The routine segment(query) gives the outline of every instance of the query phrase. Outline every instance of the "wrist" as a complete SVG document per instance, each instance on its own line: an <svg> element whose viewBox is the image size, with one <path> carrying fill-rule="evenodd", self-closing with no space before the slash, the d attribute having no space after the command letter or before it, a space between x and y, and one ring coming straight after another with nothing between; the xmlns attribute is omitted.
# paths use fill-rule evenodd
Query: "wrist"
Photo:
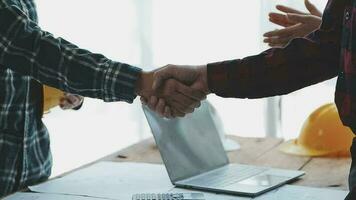
<svg viewBox="0 0 356 200"><path fill-rule="evenodd" d="M205 91L207 94L211 93L209 88L208 85L208 80L207 69L207 65L201 65L197 67L197 70L199 75L199 79L201 79L204 85Z"/></svg>
<svg viewBox="0 0 356 200"><path fill-rule="evenodd" d="M150 89L152 88L153 80L153 72L149 72L143 71L139 74L135 87L135 93L140 96L141 96Z"/></svg>

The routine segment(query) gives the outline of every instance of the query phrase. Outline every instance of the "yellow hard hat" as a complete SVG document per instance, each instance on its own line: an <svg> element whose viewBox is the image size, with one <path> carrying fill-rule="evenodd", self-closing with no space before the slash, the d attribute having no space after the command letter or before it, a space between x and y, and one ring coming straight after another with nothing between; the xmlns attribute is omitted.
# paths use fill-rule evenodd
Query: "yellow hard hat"
<svg viewBox="0 0 356 200"><path fill-rule="evenodd" d="M43 88L43 101L44 99L43 108L44 113L46 113L51 109L59 105L60 101L61 98L64 97L64 92L61 91L57 89L44 85Z"/></svg>
<svg viewBox="0 0 356 200"><path fill-rule="evenodd" d="M344 126L341 121L335 104L331 103L323 106L314 111L307 119L304 123L302 128L298 139L291 140L286 142L281 145L279 149L283 152L290 154L302 156L350 156L350 149L354 135L350 128Z"/></svg>

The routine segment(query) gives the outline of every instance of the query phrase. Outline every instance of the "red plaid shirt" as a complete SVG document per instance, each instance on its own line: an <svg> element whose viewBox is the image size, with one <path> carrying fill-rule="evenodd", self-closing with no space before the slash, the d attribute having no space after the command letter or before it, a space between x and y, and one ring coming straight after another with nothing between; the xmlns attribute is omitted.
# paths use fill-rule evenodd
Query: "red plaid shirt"
<svg viewBox="0 0 356 200"><path fill-rule="evenodd" d="M297 38L293 40L284 48L272 48L260 54L242 59L214 63L208 64L208 80L211 91L222 97L257 98L286 94L310 85L318 83L334 77L338 76L338 79L335 96L335 100L343 123L351 128L356 134L356 62L356 29L356 0L329 0L324 12L323 21L320 29L314 32L305 38Z"/></svg>

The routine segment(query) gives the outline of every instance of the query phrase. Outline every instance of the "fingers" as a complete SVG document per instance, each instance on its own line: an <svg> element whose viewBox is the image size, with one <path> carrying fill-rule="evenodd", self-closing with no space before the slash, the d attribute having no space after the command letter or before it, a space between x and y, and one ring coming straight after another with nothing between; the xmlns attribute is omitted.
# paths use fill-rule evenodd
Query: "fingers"
<svg viewBox="0 0 356 200"><path fill-rule="evenodd" d="M276 8L286 14L272 13L269 14L269 20L273 23L285 27L284 29L279 29L265 33L264 36L265 37L264 42L269 44L272 47L280 47L284 46L291 40L296 37L304 37L313 31L319 28L321 23L321 12L312 4L311 4L309 0L305 0L305 4L310 13L304 13L298 10L288 7L279 4Z"/></svg>
<svg viewBox="0 0 356 200"><path fill-rule="evenodd" d="M264 39L264 43L268 43L269 46L274 47L282 47L286 45L293 37L289 36L290 37L285 37L281 38L277 37L272 37Z"/></svg>
<svg viewBox="0 0 356 200"><path fill-rule="evenodd" d="M304 37L316 30L320 27L320 22L318 17L310 15L309 16L305 16L294 14L290 14L292 20L301 21L306 22L304 23L299 23L297 24L283 29L277 30L272 31L264 34L265 38L264 42L269 44L271 46L280 46L281 43L283 47L287 43L292 39L300 37Z"/></svg>
<svg viewBox="0 0 356 200"><path fill-rule="evenodd" d="M285 13L289 13L300 14L307 14L303 12L289 7L281 5L277 5L276 8L278 10Z"/></svg>
<svg viewBox="0 0 356 200"><path fill-rule="evenodd" d="M175 78L175 74L177 74L177 70L176 67L168 65L164 67L163 68L156 71L153 76L154 80L152 87L155 90L161 87L162 86L164 81L171 78Z"/></svg>
<svg viewBox="0 0 356 200"><path fill-rule="evenodd" d="M152 110L159 114L160 116L168 118L173 118L172 112L169 106L167 106L165 100L161 98L161 99L156 98L158 97L152 96L148 99L144 98L146 97L141 97L140 99L142 103L142 104L147 106Z"/></svg>
<svg viewBox="0 0 356 200"><path fill-rule="evenodd" d="M320 17L322 17L322 13L317 9L315 5L310 2L309 0L305 0L305 5L307 9L310 13L310 14Z"/></svg>
<svg viewBox="0 0 356 200"><path fill-rule="evenodd" d="M277 30L269 32L263 35L268 38L264 38L264 42L269 44L269 46L274 47L282 47L286 45L289 41L297 37L304 37L305 35L304 31L305 28L306 27L301 24L298 24L291 26L284 29ZM309 31L306 32L309 33Z"/></svg>
<svg viewBox="0 0 356 200"><path fill-rule="evenodd" d="M148 101L147 105L151 110L156 111L156 109L159 99L155 96L151 96Z"/></svg>
<svg viewBox="0 0 356 200"><path fill-rule="evenodd" d="M199 71L197 70L200 66L192 66L184 65L180 66L176 65L168 65L154 72L153 79L154 77L153 88L155 90L156 90L163 85L163 82L169 79L174 79L187 85L190 85L194 83L199 75Z"/></svg>
<svg viewBox="0 0 356 200"><path fill-rule="evenodd" d="M269 16L269 21L273 23L284 27L288 27L294 25L295 23L290 22L285 14L274 13L270 13Z"/></svg>
<svg viewBox="0 0 356 200"><path fill-rule="evenodd" d="M177 93L172 99L167 101L162 98L158 99L157 97L151 97L151 101L148 102L147 106L152 110L159 114L160 116L168 118L180 117L184 117L186 114L194 112L194 109L200 107L201 103L196 101L190 100L189 101L189 97L185 97L184 95Z"/></svg>
<svg viewBox="0 0 356 200"><path fill-rule="evenodd" d="M195 90L190 87L184 85L179 83L177 83L177 88L176 86L177 91L184 95L185 96L189 97L197 101L201 101L201 100L206 98L206 96L205 92L199 90Z"/></svg>
<svg viewBox="0 0 356 200"><path fill-rule="evenodd" d="M169 104L173 110L174 108L175 110L185 114L188 114L194 112L194 108L190 106L183 105L182 103L175 100L171 100L170 102L169 100Z"/></svg>
<svg viewBox="0 0 356 200"><path fill-rule="evenodd" d="M153 72L153 80L152 92L139 94L147 97L146 98L141 98L142 104L147 104L149 108L155 111L160 115L168 117L185 116L185 114L193 112L195 108L200 106L200 101L206 98L206 96L209 92L206 79L203 75L205 73L201 69L206 66L189 66L185 66L167 65L167 66ZM147 96L154 95L152 98Z"/></svg>
<svg viewBox="0 0 356 200"><path fill-rule="evenodd" d="M162 117L164 117L169 119L179 117L185 117L185 115L189 112L187 111L180 111L185 109L183 106L178 103L174 103L169 106L167 105L164 99L159 99L155 109L153 110L157 113ZM192 110L191 112L193 112Z"/></svg>
<svg viewBox="0 0 356 200"><path fill-rule="evenodd" d="M141 103L144 105L148 105L148 101L145 97L141 96L140 99Z"/></svg>
<svg viewBox="0 0 356 200"><path fill-rule="evenodd" d="M71 94L66 93L65 96L60 99L60 101L59 106L64 110L73 109L81 105L84 99L82 96Z"/></svg>
<svg viewBox="0 0 356 200"><path fill-rule="evenodd" d="M284 29L277 29L273 31L268 32L263 35L265 37L287 37L291 35L293 35L294 31L296 31L298 28L298 24L290 27L288 27Z"/></svg>
<svg viewBox="0 0 356 200"><path fill-rule="evenodd" d="M199 107L201 105L200 101L206 98L206 94L197 88L200 88L198 82L189 87L173 79L168 79L170 80L165 81L162 88L161 88L156 92L155 96L148 97L149 99L142 97L141 101L145 104L152 110L156 112L160 115L168 118L173 117L182 117L189 113L193 112L195 108Z"/></svg>
<svg viewBox="0 0 356 200"><path fill-rule="evenodd" d="M159 99L156 107L156 110L155 110L159 115L164 116L165 111L166 103L164 99Z"/></svg>
<svg viewBox="0 0 356 200"><path fill-rule="evenodd" d="M70 101L66 98L61 98L60 101L59 105L62 110L66 110L70 109L71 102L68 102Z"/></svg>
<svg viewBox="0 0 356 200"><path fill-rule="evenodd" d="M172 112L172 116L173 118L180 117L185 117L186 113L180 111L176 108L175 107L171 107Z"/></svg>
<svg viewBox="0 0 356 200"><path fill-rule="evenodd" d="M294 14L288 13L287 16L288 19L293 22L300 23L309 23L311 19L311 16L309 15Z"/></svg>
<svg viewBox="0 0 356 200"><path fill-rule="evenodd" d="M192 98L183 94L176 90L174 91L169 93L169 95L165 95L166 103L173 109L174 107L174 111L178 111L181 113L186 113L184 114L192 113L196 107L197 107L201 104L197 103L200 101L198 100L192 99Z"/></svg>
<svg viewBox="0 0 356 200"><path fill-rule="evenodd" d="M206 98L206 94L203 92L197 89L196 89L192 87L197 87L196 85L192 85L191 87L186 86L172 79L165 82L166 86L165 89L162 94L163 96L171 106L175 108L179 111L185 113L189 113L193 112L196 107L200 105L200 101Z"/></svg>
<svg viewBox="0 0 356 200"><path fill-rule="evenodd" d="M141 103L147 106L152 110L159 114L160 116L164 117L169 116L171 115L170 110L165 107L167 107L166 104L165 100L161 98L162 99L160 99L155 96L152 96L148 99L144 98L146 97L141 97Z"/></svg>
<svg viewBox="0 0 356 200"><path fill-rule="evenodd" d="M167 119L173 118L173 115L171 110L169 106L165 106L164 115L164 117L169 118Z"/></svg>
<svg viewBox="0 0 356 200"><path fill-rule="evenodd" d="M174 99L173 97L172 100L177 102L184 106L185 107L196 108L197 102L199 102L199 100L195 100L190 98L189 96L185 96L185 95L178 92L174 95Z"/></svg>
<svg viewBox="0 0 356 200"><path fill-rule="evenodd" d="M169 105L175 112L182 113L186 114L193 113L195 109L200 107L201 106L201 102L199 101L193 100L188 97L178 93L174 95L174 97L168 100L167 101ZM177 115L180 116L182 115Z"/></svg>

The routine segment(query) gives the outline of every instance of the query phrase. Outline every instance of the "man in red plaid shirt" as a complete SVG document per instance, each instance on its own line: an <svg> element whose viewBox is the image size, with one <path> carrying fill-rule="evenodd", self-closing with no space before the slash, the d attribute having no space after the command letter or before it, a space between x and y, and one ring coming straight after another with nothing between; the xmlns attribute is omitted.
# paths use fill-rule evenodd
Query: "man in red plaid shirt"
<svg viewBox="0 0 356 200"><path fill-rule="evenodd" d="M172 77L188 84L199 83L202 89L209 93L214 93L219 96L224 97L247 98L260 98L286 94L317 83L336 77L338 77L337 85L335 95L335 102L338 108L342 122L356 133L356 62L356 33L352 30L356 30L356 0L329 0L322 18L322 23L319 29L305 37L295 38L282 48L273 48L261 53L261 54L240 59L219 62L201 66L183 66L169 65L155 73L156 80L155 87L159 87L164 80ZM347 199L355 199L356 187L356 139L351 149L353 162L351 168L349 180L350 193ZM152 100L148 106L164 115L169 117L171 113L169 113L163 104L157 104Z"/></svg>

